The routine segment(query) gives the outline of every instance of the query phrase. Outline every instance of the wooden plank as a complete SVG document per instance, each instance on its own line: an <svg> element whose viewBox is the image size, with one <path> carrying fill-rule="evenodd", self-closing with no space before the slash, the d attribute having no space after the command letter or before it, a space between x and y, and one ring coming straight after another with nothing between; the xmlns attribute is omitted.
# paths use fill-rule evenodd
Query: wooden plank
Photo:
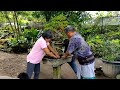
<svg viewBox="0 0 120 90"><path fill-rule="evenodd" d="M71 62L72 58L72 56L69 56L65 59L62 58L58 59L54 59L44 58L43 61L44 63L48 61L50 61L51 62L53 67L57 67L68 62Z"/></svg>
<svg viewBox="0 0 120 90"><path fill-rule="evenodd" d="M70 59L62 59L54 61L52 65L53 67L57 67L64 64L68 62L71 62L72 58L68 58Z"/></svg>

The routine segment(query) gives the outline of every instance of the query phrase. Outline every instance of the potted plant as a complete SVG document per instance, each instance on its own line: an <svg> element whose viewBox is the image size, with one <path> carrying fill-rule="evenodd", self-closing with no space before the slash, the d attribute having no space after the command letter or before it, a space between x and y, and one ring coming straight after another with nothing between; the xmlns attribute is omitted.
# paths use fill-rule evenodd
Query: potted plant
<svg viewBox="0 0 120 90"><path fill-rule="evenodd" d="M102 59L103 65L103 71L106 76L113 78L115 78L117 74L120 74L120 47L119 43L120 45L120 40L116 39L118 40L107 41L105 42L103 48L102 47L103 53Z"/></svg>

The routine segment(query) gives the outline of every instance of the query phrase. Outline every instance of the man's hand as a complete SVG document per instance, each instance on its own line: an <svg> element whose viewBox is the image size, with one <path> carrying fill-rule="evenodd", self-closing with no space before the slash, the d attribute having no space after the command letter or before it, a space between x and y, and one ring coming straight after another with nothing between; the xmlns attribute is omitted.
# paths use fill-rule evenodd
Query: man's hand
<svg viewBox="0 0 120 90"><path fill-rule="evenodd" d="M61 58L68 58L66 57L68 56L65 55L61 56Z"/></svg>
<svg viewBox="0 0 120 90"><path fill-rule="evenodd" d="M66 51L62 57L63 58L67 58L67 56L71 55L67 52L69 51Z"/></svg>

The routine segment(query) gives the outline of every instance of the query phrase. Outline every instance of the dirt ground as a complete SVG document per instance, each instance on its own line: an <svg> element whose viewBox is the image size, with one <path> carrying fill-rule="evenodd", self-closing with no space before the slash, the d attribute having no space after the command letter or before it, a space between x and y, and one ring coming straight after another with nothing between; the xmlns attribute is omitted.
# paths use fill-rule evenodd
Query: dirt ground
<svg viewBox="0 0 120 90"><path fill-rule="evenodd" d="M15 78L16 78L19 73L27 71L26 70L26 59L27 53L23 54L15 54L7 53L0 51L0 76L9 76ZM41 61L41 66L40 77L38 78L43 79L52 79L52 71L53 73L51 64L49 61L47 64L43 64ZM67 64L63 64L61 68L61 78L64 79L77 79L77 78L70 66L66 63ZM98 59L96 59L95 66L95 68L101 66L102 66L102 62ZM96 79L110 79L110 78L103 76L96 76Z"/></svg>

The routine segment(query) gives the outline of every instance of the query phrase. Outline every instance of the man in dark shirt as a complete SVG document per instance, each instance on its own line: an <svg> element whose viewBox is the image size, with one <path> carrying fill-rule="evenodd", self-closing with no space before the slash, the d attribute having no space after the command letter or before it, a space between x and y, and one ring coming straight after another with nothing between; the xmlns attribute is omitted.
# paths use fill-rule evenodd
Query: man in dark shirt
<svg viewBox="0 0 120 90"><path fill-rule="evenodd" d="M67 50L62 57L62 58L66 58L68 55L73 54L76 59L78 60L79 64L77 67L77 75L79 80L82 76L83 79L93 79L95 78L94 67L94 61L95 59L91 51L89 46L88 45L85 41L83 37L78 33L77 33L73 27L69 25L69 26L66 27L64 31L65 31L66 34L70 41L69 40L69 44Z"/></svg>

